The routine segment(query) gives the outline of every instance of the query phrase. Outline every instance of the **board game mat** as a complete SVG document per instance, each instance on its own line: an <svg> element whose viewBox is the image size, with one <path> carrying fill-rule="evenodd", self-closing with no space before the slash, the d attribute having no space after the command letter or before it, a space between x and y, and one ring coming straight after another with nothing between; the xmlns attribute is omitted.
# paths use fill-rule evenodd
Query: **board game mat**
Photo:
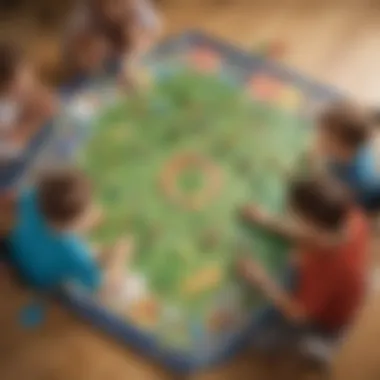
<svg viewBox="0 0 380 380"><path fill-rule="evenodd" d="M226 358L254 332L267 305L259 295L236 278L235 261L239 254L254 254L276 278L281 279L286 274L288 246L282 241L269 236L262 231L247 227L240 220L238 210L246 202L255 201L280 214L283 210L287 179L304 147L311 124L310 117L314 108L339 96L335 91L312 82L279 65L258 56L251 56L223 42L196 32L191 32L164 42L146 58L144 76L149 90L137 97L126 98L120 95L115 85L106 81L90 86L73 100L73 108L68 104L65 118L60 121L64 126L55 141L54 150L78 161L94 180L96 200L106 212L104 222L88 237L93 246L110 246L131 232L136 239L136 249L125 271L125 277L106 295L91 297L76 288L66 293L66 300L81 314L120 339L133 345L177 371L190 371Z"/></svg>

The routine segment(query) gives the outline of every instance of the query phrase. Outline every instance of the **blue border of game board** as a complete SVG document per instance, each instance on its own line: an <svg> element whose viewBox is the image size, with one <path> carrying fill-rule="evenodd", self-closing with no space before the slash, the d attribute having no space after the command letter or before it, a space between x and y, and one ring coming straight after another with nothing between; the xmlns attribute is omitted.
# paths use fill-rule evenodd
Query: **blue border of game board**
<svg viewBox="0 0 380 380"><path fill-rule="evenodd" d="M53 120L43 126L32 139L31 141L23 153L22 156L8 164L4 164L4 166L0 166L0 192L5 191L13 188L17 186L18 182L22 177L25 172L29 169L34 159L44 144L44 143L48 141L52 133L54 126Z"/></svg>
<svg viewBox="0 0 380 380"><path fill-rule="evenodd" d="M215 356L195 359L191 356L163 350L158 345L154 337L123 321L88 298L66 293L62 295L62 299L80 315L124 343L130 344L148 356L156 360L175 372L182 373L188 373L201 368L222 362L233 355L251 339L256 329L260 328L261 321L267 316L268 310L255 311L250 323L245 330L234 336L227 345L223 346ZM282 65L268 60L260 55L249 54L230 44L197 31L188 31L182 35L168 39L161 44L152 53L152 57L164 56L172 51L178 44L203 45L216 49L224 56L231 59L242 70L246 72L246 77L240 78L245 81L256 71L272 75L283 81L297 85L309 97L316 101L329 101L341 99L342 95L333 89L318 83L296 73ZM75 88L67 89L75 93Z"/></svg>

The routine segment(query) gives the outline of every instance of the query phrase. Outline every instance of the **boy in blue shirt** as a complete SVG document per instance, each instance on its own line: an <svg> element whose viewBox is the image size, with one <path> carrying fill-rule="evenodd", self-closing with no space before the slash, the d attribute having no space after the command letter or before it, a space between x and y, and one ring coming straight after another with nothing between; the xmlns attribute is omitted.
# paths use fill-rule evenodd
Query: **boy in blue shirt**
<svg viewBox="0 0 380 380"><path fill-rule="evenodd" d="M38 183L36 190L23 194L19 199L16 212L16 222L11 232L8 240L11 259L29 284L43 290L54 290L69 282L75 282L91 291L96 291L101 287L103 282L100 266L104 267L107 282L119 275L123 275L126 263L126 256L131 249L129 241L121 241L114 249L107 251L107 256L103 254L103 263L98 263L87 245L78 234L93 227L100 221L100 213L91 212L92 208L92 191L90 181L79 171L70 169L53 172L43 176Z"/></svg>
<svg viewBox="0 0 380 380"><path fill-rule="evenodd" d="M328 174L332 175L346 185L352 192L358 204L366 211L371 214L380 210L380 167L376 160L376 150L373 143L372 135L371 116L354 104L342 103L333 105L324 111L319 117L314 148L316 152L314 159L317 161L323 161L323 167L327 170Z"/></svg>

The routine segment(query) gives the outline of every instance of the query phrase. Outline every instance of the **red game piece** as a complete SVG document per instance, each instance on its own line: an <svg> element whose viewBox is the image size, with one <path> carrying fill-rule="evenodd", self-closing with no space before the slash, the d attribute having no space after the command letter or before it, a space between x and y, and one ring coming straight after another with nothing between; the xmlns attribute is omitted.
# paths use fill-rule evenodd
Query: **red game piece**
<svg viewBox="0 0 380 380"><path fill-rule="evenodd" d="M208 48L198 48L190 53L190 61L193 67L202 72L213 73L219 70L221 66L221 60L219 55L214 51Z"/></svg>
<svg viewBox="0 0 380 380"><path fill-rule="evenodd" d="M254 97L260 100L267 101L271 101L275 100L278 96L281 90L282 86L281 82L274 78L265 74L260 74L254 76L251 80L249 86L250 94Z"/></svg>

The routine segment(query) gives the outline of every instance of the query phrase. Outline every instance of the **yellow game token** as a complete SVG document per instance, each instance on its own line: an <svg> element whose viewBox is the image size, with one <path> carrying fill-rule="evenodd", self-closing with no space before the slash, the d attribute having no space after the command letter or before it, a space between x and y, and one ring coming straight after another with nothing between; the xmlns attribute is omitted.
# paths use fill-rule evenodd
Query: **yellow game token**
<svg viewBox="0 0 380 380"><path fill-rule="evenodd" d="M188 295L191 296L204 292L211 290L216 287L222 281L223 277L223 272L220 266L214 265L210 265L201 269L196 273L186 279L183 285L183 292Z"/></svg>
<svg viewBox="0 0 380 380"><path fill-rule="evenodd" d="M279 106L286 109L291 111L295 111L300 108L302 101L303 97L301 91L294 87L290 86L286 86L281 90L278 101Z"/></svg>
<svg viewBox="0 0 380 380"><path fill-rule="evenodd" d="M127 315L136 325L141 327L145 329L151 329L157 326L159 319L159 314L161 309L160 305L157 300L152 297L147 297L131 305L131 306L127 311Z"/></svg>

